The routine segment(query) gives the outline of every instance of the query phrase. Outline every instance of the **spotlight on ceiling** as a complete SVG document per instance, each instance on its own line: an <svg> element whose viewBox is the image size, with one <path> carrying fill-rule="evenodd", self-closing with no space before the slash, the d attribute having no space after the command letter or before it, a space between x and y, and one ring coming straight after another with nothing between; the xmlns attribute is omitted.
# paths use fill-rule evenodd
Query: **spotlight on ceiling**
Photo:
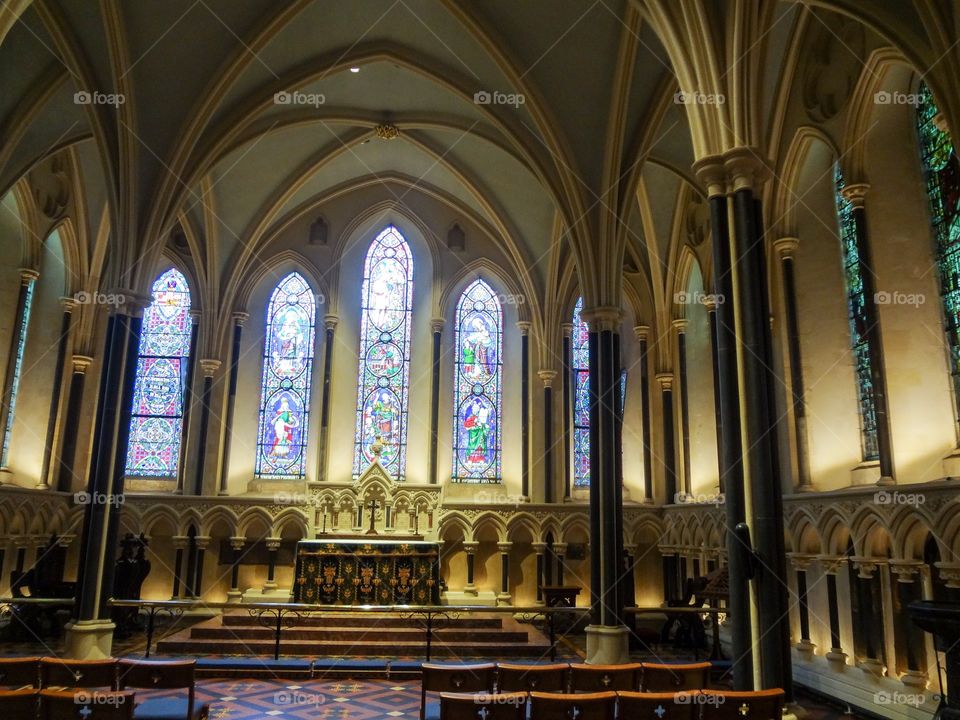
<svg viewBox="0 0 960 720"><path fill-rule="evenodd" d="M356 66L354 66L349 69L351 73L359 73L360 71L360 67Z"/></svg>

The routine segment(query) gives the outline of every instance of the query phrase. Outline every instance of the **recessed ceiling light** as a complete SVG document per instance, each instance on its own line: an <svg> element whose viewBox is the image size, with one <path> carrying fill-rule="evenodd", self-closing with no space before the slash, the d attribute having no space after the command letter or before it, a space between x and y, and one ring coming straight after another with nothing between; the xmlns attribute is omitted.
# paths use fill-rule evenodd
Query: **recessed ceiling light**
<svg viewBox="0 0 960 720"><path fill-rule="evenodd" d="M360 68L356 66L350 68L350 72L353 73L358 73L360 72Z"/></svg>

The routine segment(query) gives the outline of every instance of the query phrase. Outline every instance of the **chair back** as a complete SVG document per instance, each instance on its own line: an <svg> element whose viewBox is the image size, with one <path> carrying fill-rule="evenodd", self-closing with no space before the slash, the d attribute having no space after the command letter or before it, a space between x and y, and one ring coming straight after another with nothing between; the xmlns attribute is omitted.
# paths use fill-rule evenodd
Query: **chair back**
<svg viewBox="0 0 960 720"><path fill-rule="evenodd" d="M492 693L493 689L496 666L492 663L446 665L442 664L423 663L421 666L422 674L420 720L424 720L426 707L426 692L467 693Z"/></svg>
<svg viewBox="0 0 960 720"><path fill-rule="evenodd" d="M700 708L698 692L684 692L673 693L618 692L619 717L640 720L698 720Z"/></svg>
<svg viewBox="0 0 960 720"><path fill-rule="evenodd" d="M119 692L100 692L87 690L67 691L53 691L45 690L40 692L40 720L134 720L134 693L129 691Z"/></svg>
<svg viewBox="0 0 960 720"><path fill-rule="evenodd" d="M37 717L39 705L39 691L31 687L14 690L8 690L0 691L0 712L5 717L27 720Z"/></svg>
<svg viewBox="0 0 960 720"><path fill-rule="evenodd" d="M440 697L440 720L526 720L527 693L504 693L500 694L486 693L469 694L442 693Z"/></svg>
<svg viewBox="0 0 960 720"><path fill-rule="evenodd" d="M671 692L699 690L708 687L711 664L707 662L686 664L666 664L642 663L641 690L645 692Z"/></svg>
<svg viewBox="0 0 960 720"><path fill-rule="evenodd" d="M23 657L21 658L0 658L0 687L15 688L31 687L38 688L40 680L40 657Z"/></svg>
<svg viewBox="0 0 960 720"><path fill-rule="evenodd" d="M116 689L117 677L117 659L89 660L64 660L57 658L47 657L41 659L40 664L41 688L61 687L74 688L105 688Z"/></svg>
<svg viewBox="0 0 960 720"><path fill-rule="evenodd" d="M571 692L585 692L592 693L610 691L635 691L639 689L640 677L642 666L640 663L609 665L570 664L570 686Z"/></svg>
<svg viewBox="0 0 960 720"><path fill-rule="evenodd" d="M566 692L569 665L564 663L545 665L533 665L498 663L497 668L498 673L497 690L502 693L539 691L547 693L552 692Z"/></svg>
<svg viewBox="0 0 960 720"><path fill-rule="evenodd" d="M612 692L585 694L567 694L532 692L530 696L531 702L531 709L530 720L614 720L616 693Z"/></svg>
<svg viewBox="0 0 960 720"><path fill-rule="evenodd" d="M129 688L152 689L194 688L195 681L196 660L156 661L146 661L121 659L119 663L119 688L124 689Z"/></svg>
<svg viewBox="0 0 960 720"><path fill-rule="evenodd" d="M777 720L781 718L785 695L782 688L756 691L706 691L703 705L703 720Z"/></svg>

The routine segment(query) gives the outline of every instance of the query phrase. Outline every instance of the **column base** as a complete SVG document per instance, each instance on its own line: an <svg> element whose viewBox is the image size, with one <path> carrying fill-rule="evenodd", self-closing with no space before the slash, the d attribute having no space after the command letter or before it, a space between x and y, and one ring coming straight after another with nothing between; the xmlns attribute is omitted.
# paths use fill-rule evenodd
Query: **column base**
<svg viewBox="0 0 960 720"><path fill-rule="evenodd" d="M910 688L919 689L926 689L929 679L926 673L913 670L908 670L900 678L901 683Z"/></svg>
<svg viewBox="0 0 960 720"><path fill-rule="evenodd" d="M893 477L885 476L881 476L879 480L876 483L877 486L886 487L891 486L895 486L897 483Z"/></svg>
<svg viewBox="0 0 960 720"><path fill-rule="evenodd" d="M227 592L227 597L226 601L229 603L238 603L242 601L243 592L238 589L236 590L231 590Z"/></svg>
<svg viewBox="0 0 960 720"><path fill-rule="evenodd" d="M38 490L49 490L51 486L44 482L42 482L35 485L35 489Z"/></svg>
<svg viewBox="0 0 960 720"><path fill-rule="evenodd" d="M264 583L262 588L262 592L266 593L270 593L278 588L277 582L273 581L268 581Z"/></svg>
<svg viewBox="0 0 960 720"><path fill-rule="evenodd" d="M884 664L878 659L867 658L857 663L861 670L867 677L877 681L884 677Z"/></svg>
<svg viewBox="0 0 960 720"><path fill-rule="evenodd" d="M803 659L808 662L812 660L815 651L816 645L807 640L800 640L794 647Z"/></svg>
<svg viewBox="0 0 960 720"><path fill-rule="evenodd" d="M590 625L585 629L587 642L586 655L586 664L623 664L629 662L629 629L624 625L614 626Z"/></svg>
<svg viewBox="0 0 960 720"><path fill-rule="evenodd" d="M65 656L70 659L83 660L90 660L107 659L112 657L112 643L115 626L111 620L87 620L67 623L65 627Z"/></svg>
<svg viewBox="0 0 960 720"><path fill-rule="evenodd" d="M496 602L498 606L507 606L511 605L512 597L510 593L499 593L496 598Z"/></svg>
<svg viewBox="0 0 960 720"><path fill-rule="evenodd" d="M843 652L841 648L832 648L829 652L824 655L832 670L841 672L847 667L847 654Z"/></svg>

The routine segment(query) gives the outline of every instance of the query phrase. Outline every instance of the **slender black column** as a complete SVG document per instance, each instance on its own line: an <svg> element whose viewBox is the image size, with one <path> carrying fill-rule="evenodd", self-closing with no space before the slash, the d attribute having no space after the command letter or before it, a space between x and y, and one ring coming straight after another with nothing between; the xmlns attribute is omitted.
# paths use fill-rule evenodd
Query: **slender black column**
<svg viewBox="0 0 960 720"><path fill-rule="evenodd" d="M433 333L432 362L431 418L431 433L429 481L435 484L439 482L438 469L438 444L439 422L440 390L442 329L445 321L441 318L433 319L432 326Z"/></svg>
<svg viewBox="0 0 960 720"><path fill-rule="evenodd" d="M553 545L553 550L557 563L557 585L564 586L565 557L567 546L565 543L557 543Z"/></svg>
<svg viewBox="0 0 960 720"><path fill-rule="evenodd" d="M823 569L826 575L827 585L828 612L831 642L831 646L830 653L836 655L843 655L841 641L839 615L838 594L836 579L837 566L833 564Z"/></svg>
<svg viewBox="0 0 960 720"><path fill-rule="evenodd" d="M233 314L234 326L229 371L229 383L225 416L223 423L223 431L224 435L221 466L221 471L218 495L226 495L229 476L230 453L232 436L232 427L238 381L238 374L241 346L242 328L249 315L245 313L237 312ZM327 394L325 386L324 401L326 400Z"/></svg>
<svg viewBox="0 0 960 720"><path fill-rule="evenodd" d="M529 351L529 334L530 322L523 321L518 323L521 333L521 435L522 455L521 478L522 485L521 494L524 499L528 499L530 495L529 486L530 464L530 435L529 431L530 421L530 401L529 378L530 374Z"/></svg>
<svg viewBox="0 0 960 720"><path fill-rule="evenodd" d="M758 624L760 628L761 678L764 688L783 687L789 701L792 697L789 645L789 633L782 497L776 451L776 418L771 412L773 405L771 344L764 241L759 219L758 203L749 187L740 187L733 196L736 233L737 277L741 324L739 334L743 351L741 356L745 439L744 446L749 465L752 506L752 541L763 562L755 580L758 603Z"/></svg>
<svg viewBox="0 0 960 720"><path fill-rule="evenodd" d="M716 439L718 449L723 447L723 428L719 386L720 388L717 336L718 330L716 297L712 295L707 305L709 320L709 329L711 337L712 376L713 380L715 414ZM719 492L724 493L724 480L721 472L718 476L719 480ZM720 454L718 450L718 471Z"/></svg>
<svg viewBox="0 0 960 720"><path fill-rule="evenodd" d="M780 257L784 310L790 368L792 407L794 417L796 450L798 477L797 490L812 489L809 471L805 395L796 293L794 256L798 243L797 238L785 237L776 241L774 246Z"/></svg>
<svg viewBox="0 0 960 720"><path fill-rule="evenodd" d="M71 359L72 371L67 402L65 420L63 424L63 440L58 459L57 480L57 491L68 492L73 488L73 481L76 476L78 429L83 403L83 396L87 370L92 362L92 358L82 355L74 355Z"/></svg>
<svg viewBox="0 0 960 720"><path fill-rule="evenodd" d="M554 456L553 449L555 442L553 427L553 393L552 384L557 374L555 370L541 370L538 374L544 385L543 405L544 413L544 502L549 503L554 502Z"/></svg>
<svg viewBox="0 0 960 720"><path fill-rule="evenodd" d="M572 347L571 342L572 324L566 323L563 327L562 371L563 379L563 437L564 459L564 500L568 500L571 496L572 454L571 442L572 434Z"/></svg>
<svg viewBox="0 0 960 720"><path fill-rule="evenodd" d="M242 595L239 585L239 580L240 562L246 542L245 537L230 537L230 543L232 552L231 563L231 585L228 594L228 600L231 599L239 600Z"/></svg>
<svg viewBox="0 0 960 720"><path fill-rule="evenodd" d="M533 543L533 547L536 554L536 603L542 603L543 599L543 595L542 588L544 584L544 559L546 548L546 543Z"/></svg>
<svg viewBox="0 0 960 720"><path fill-rule="evenodd" d="M329 410L335 330L338 320L337 315L327 314L324 318L325 328L321 412L318 448L318 477L322 482L326 477L326 451L329 423Z"/></svg>
<svg viewBox="0 0 960 720"><path fill-rule="evenodd" d="M209 536L198 536L194 538L195 544L195 558L194 575L192 587L194 597L200 598L202 595L203 575L205 555L206 549L210 540Z"/></svg>
<svg viewBox="0 0 960 720"><path fill-rule="evenodd" d="M661 390L662 419L663 433L663 455L666 504L677 504L677 484L673 389L673 373L659 373L657 377Z"/></svg>
<svg viewBox="0 0 960 720"><path fill-rule="evenodd" d="M639 344L639 350L640 354L639 367L641 394L641 409L644 483L644 495L647 502L653 502L653 478L652 463L650 398L649 385L648 334L649 328L645 326L639 326L634 328Z"/></svg>
<svg viewBox="0 0 960 720"><path fill-rule="evenodd" d="M680 400L680 429L683 467L682 484L683 492L688 495L691 493L691 476L690 463L691 459L689 423L689 396L687 384L687 366L686 333L687 321L683 319L677 319L672 323L677 332L678 364L677 362Z"/></svg>
<svg viewBox="0 0 960 720"><path fill-rule="evenodd" d="M864 206L865 193L870 189L866 183L849 183L843 190L852 207L852 217L855 227L860 274L862 279L864 305L863 312L866 319L866 335L871 368L871 380L877 429L877 442L881 477L880 484L890 484L894 482L894 473L887 396L885 367L879 314L876 303L877 288Z"/></svg>
<svg viewBox="0 0 960 720"><path fill-rule="evenodd" d="M184 547L188 538L182 536L178 536L173 538L176 550L175 553L175 564L173 576L173 581L171 595L172 600L179 599L180 595L181 582L184 553Z"/></svg>
<svg viewBox="0 0 960 720"><path fill-rule="evenodd" d="M201 401L196 468L196 472L193 484L193 494L202 496L205 470L205 462L207 455L207 443L209 431L209 424L212 400L213 376L221 364L219 360L203 359L199 361L204 375L201 397Z"/></svg>
<svg viewBox="0 0 960 720"><path fill-rule="evenodd" d="M10 344L3 387L2 401L0 401L0 441L2 445L0 452L0 467L7 467L9 444L12 427L12 415L16 398L16 389L21 358L20 347L25 340L29 324L29 312L35 286L39 273L29 269L20 269L21 280L10 339Z"/></svg>
<svg viewBox="0 0 960 720"><path fill-rule="evenodd" d="M48 420L42 465L38 489L48 489L51 485L51 464L55 468L59 463L53 462L54 452L54 445L58 444L56 435L61 419L60 407L64 380L63 376L66 359L71 340L71 330L74 302L73 298L63 298L64 307L58 344L51 397L48 415Z"/></svg>
<svg viewBox="0 0 960 720"><path fill-rule="evenodd" d="M636 602L635 559L636 546L627 546L624 550L624 603L626 607L636 607Z"/></svg>
<svg viewBox="0 0 960 720"><path fill-rule="evenodd" d="M475 588L475 555L479 542L465 542L463 546L466 553L467 568L467 579L465 591L473 591Z"/></svg>
<svg viewBox="0 0 960 720"><path fill-rule="evenodd" d="M510 595L509 580L509 551L512 543L499 543L498 548L500 552L501 562L501 590L499 599L505 601L509 600Z"/></svg>
<svg viewBox="0 0 960 720"><path fill-rule="evenodd" d="M798 567L796 571L797 578L798 598L799 602L798 604L800 627L801 643L810 644L809 612L808 599L807 572L805 567Z"/></svg>
<svg viewBox="0 0 960 720"><path fill-rule="evenodd" d="M268 576L265 584L264 589L271 590L276 588L275 574L277 553L280 547L280 539L268 538L266 542L268 550Z"/></svg>
<svg viewBox="0 0 960 720"><path fill-rule="evenodd" d="M178 463L177 482L176 493L183 493L186 482L185 474L186 470L186 451L189 446L189 436L194 400L194 388L199 328L199 311L191 311L191 335L183 400L183 414L181 432L181 451Z"/></svg>

